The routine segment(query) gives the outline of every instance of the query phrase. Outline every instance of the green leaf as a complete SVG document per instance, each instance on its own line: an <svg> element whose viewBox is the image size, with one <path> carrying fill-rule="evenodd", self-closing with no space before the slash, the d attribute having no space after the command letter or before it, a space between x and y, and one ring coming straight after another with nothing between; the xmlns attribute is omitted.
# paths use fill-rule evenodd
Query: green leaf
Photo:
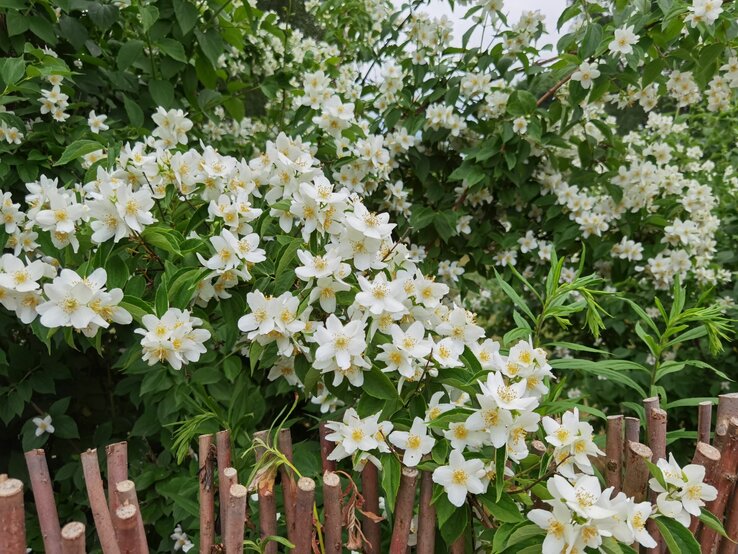
<svg viewBox="0 0 738 554"><path fill-rule="evenodd" d="M144 41L133 39L124 43L119 50L116 59L117 68L122 71L127 69L129 67L138 59L140 59L144 51Z"/></svg>
<svg viewBox="0 0 738 554"><path fill-rule="evenodd" d="M529 92L524 90L516 90L509 97L507 105L507 112L513 117L528 115L536 109L536 97Z"/></svg>
<svg viewBox="0 0 738 554"><path fill-rule="evenodd" d="M152 79L149 83L149 91L153 100L157 105L168 109L174 105L174 88L171 82L169 81L158 79Z"/></svg>
<svg viewBox="0 0 738 554"><path fill-rule="evenodd" d="M25 62L22 56L17 58L5 58L0 61L0 77L5 85L9 86L14 84L20 80L25 74Z"/></svg>
<svg viewBox="0 0 738 554"><path fill-rule="evenodd" d="M49 21L39 14L38 13L31 17L30 16L29 26L30 30L39 38L48 44L53 46L57 44L57 33L54 29L54 27Z"/></svg>
<svg viewBox="0 0 738 554"><path fill-rule="evenodd" d="M680 523L668 517L661 516L654 519L665 542L671 554L700 554L701 550L699 544L689 530Z"/></svg>
<svg viewBox="0 0 738 554"><path fill-rule="evenodd" d="M142 26L143 24L143 31L147 32L159 18L159 11L157 7L152 5L145 6L140 6L139 11L140 11Z"/></svg>
<svg viewBox="0 0 738 554"><path fill-rule="evenodd" d="M581 58L584 59L588 58L594 54L602 41L603 33L602 27L597 23L591 23L586 28L586 29L579 52Z"/></svg>
<svg viewBox="0 0 738 554"><path fill-rule="evenodd" d="M704 523L704 525L718 532L722 536L727 538L727 535L723 526L720 520L716 516L706 509L702 509L700 513L699 519Z"/></svg>
<svg viewBox="0 0 738 554"><path fill-rule="evenodd" d="M64 165L85 155L103 148L103 145L94 140L80 139L67 146L59 160L54 164L55 166Z"/></svg>
<svg viewBox="0 0 738 554"><path fill-rule="evenodd" d="M390 513L394 512L395 502L399 488L401 475L401 465L398 459L392 454L381 455L382 468L381 483L384 494L386 505Z"/></svg>
<svg viewBox="0 0 738 554"><path fill-rule="evenodd" d="M187 63L188 59L181 43L175 39L167 38L163 38L156 43L160 50L167 54L171 58L182 62Z"/></svg>
<svg viewBox="0 0 738 554"><path fill-rule="evenodd" d="M370 371L364 373L364 383L362 387L362 391L376 398L387 400L394 400L398 398L398 395L394 385L387 376L376 367L372 367Z"/></svg>
<svg viewBox="0 0 738 554"><path fill-rule="evenodd" d="M504 523L518 523L524 520L519 507L515 504L510 495L503 493L497 502L488 494L477 496L477 498L480 502L492 515L497 520Z"/></svg>
<svg viewBox="0 0 738 554"><path fill-rule="evenodd" d="M198 44L200 48L212 67L217 68L218 66L218 59L224 50L224 45L220 34L214 29L209 29L204 33L196 28L194 32L197 38Z"/></svg>
<svg viewBox="0 0 738 554"><path fill-rule="evenodd" d="M123 100L126 113L130 122L132 126L137 127L142 127L144 124L144 116L143 111L139 104L130 99L127 95L123 95Z"/></svg>
<svg viewBox="0 0 738 554"><path fill-rule="evenodd" d="M506 282L502 278L495 268L496 280L505 293L513 302L530 320L530 321L535 323L536 319L527 304L519 294Z"/></svg>
<svg viewBox="0 0 738 554"><path fill-rule="evenodd" d="M182 33L184 35L188 34L193 29L199 18L199 13L195 5L187 0L174 0L173 5L176 19Z"/></svg>

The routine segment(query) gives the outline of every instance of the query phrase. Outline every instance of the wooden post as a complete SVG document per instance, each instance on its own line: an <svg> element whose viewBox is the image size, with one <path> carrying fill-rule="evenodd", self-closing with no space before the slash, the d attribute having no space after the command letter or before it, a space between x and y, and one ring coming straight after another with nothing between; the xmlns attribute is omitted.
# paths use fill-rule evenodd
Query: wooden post
<svg viewBox="0 0 738 554"><path fill-rule="evenodd" d="M621 490L624 446L623 443L624 439L623 428L624 419L622 415L615 415L607 417L606 446L606 458L605 471L606 483L608 487L613 487L616 493Z"/></svg>
<svg viewBox="0 0 738 554"><path fill-rule="evenodd" d="M325 422L321 422L319 426L320 448L321 452L322 468L324 472L329 471L334 472L336 469L336 462L327 459L335 447L335 444L331 441L325 439L326 435L330 434L331 430L327 428Z"/></svg>
<svg viewBox="0 0 738 554"><path fill-rule="evenodd" d="M390 545L390 554L406 554L408 547L408 539L414 510L416 486L418 475L418 470L414 468L403 467L395 507L393 528Z"/></svg>
<svg viewBox="0 0 738 554"><path fill-rule="evenodd" d="M644 444L633 442L629 442L626 452L625 463L625 475L623 483L623 492L630 497L634 497L636 502L640 502L644 500L646 496L646 487L650 473L645 461L652 459L652 452L650 448Z"/></svg>
<svg viewBox="0 0 738 554"><path fill-rule="evenodd" d="M44 451L43 449L35 449L24 453L30 479L45 551L48 554L61 554L62 550L61 539L61 530L53 493L52 484Z"/></svg>
<svg viewBox="0 0 738 554"><path fill-rule="evenodd" d="M135 520L136 532L138 540L138 551L144 554L148 554L148 548L145 530L136 493L135 483L130 480L125 480L116 484L115 491L115 495L117 498L117 503L119 507L129 505L134 506L136 510Z"/></svg>
<svg viewBox="0 0 738 554"><path fill-rule="evenodd" d="M276 504L276 499L274 493L274 480L273 476L264 476L257 484L257 489L259 505L259 522L260 536L262 540L268 536L277 536ZM278 550L277 542L271 541L264 546L264 554L277 554ZM269 436L267 431L259 431L254 434L254 439L269 444ZM255 447L255 456L257 465L265 453L264 447Z"/></svg>
<svg viewBox="0 0 738 554"><path fill-rule="evenodd" d="M326 554L341 554L343 550L342 543L341 498L342 494L340 480L339 476L335 473L330 471L325 471L323 479L324 530Z"/></svg>
<svg viewBox="0 0 738 554"><path fill-rule="evenodd" d="M227 508L226 525L224 536L225 552L228 554L243 554L243 549L246 505L248 497L248 490L243 485L237 484L233 484L229 490L229 496L227 502Z"/></svg>
<svg viewBox="0 0 738 554"><path fill-rule="evenodd" d="M62 554L85 554L86 550L85 539L85 525L80 522L70 522L64 526L61 530L62 550Z"/></svg>
<svg viewBox="0 0 738 554"><path fill-rule="evenodd" d="M215 508L214 504L215 494L215 477L211 450L213 446L213 434L199 435L198 443L199 477L199 514L200 524L199 553L210 553L215 540Z"/></svg>
<svg viewBox="0 0 738 554"><path fill-rule="evenodd" d="M230 433L226 430L216 432L217 461L219 484L220 525L221 534L226 526L227 511L226 508L229 496L229 491L227 486L227 482L223 474L224 469L232 466L231 460Z"/></svg>
<svg viewBox="0 0 738 554"><path fill-rule="evenodd" d="M624 458L627 457L628 444L631 442L640 442L640 419L633 417L624 417L625 427L624 456Z"/></svg>
<svg viewBox="0 0 738 554"><path fill-rule="evenodd" d="M708 401L699 403L698 408L698 443L710 444L712 407L712 402Z"/></svg>
<svg viewBox="0 0 738 554"><path fill-rule="evenodd" d="M108 491L109 510L111 514L115 514L118 507L118 497L115 493L117 483L128 480L128 461L127 442L123 441L106 446L107 477Z"/></svg>
<svg viewBox="0 0 738 554"><path fill-rule="evenodd" d="M279 469L283 493L283 499L285 514L285 518L289 541L295 544L295 528L294 513L297 493L295 480L292 471L287 465L283 464ZM291 462L293 461L293 451L291 433L289 429L281 429L278 434L277 439L278 450Z"/></svg>
<svg viewBox="0 0 738 554"><path fill-rule="evenodd" d="M297 494L294 515L295 519L294 544L294 554L312 554L313 520L313 512L315 488L316 486L314 480L306 477L301 477L297 483Z"/></svg>
<svg viewBox="0 0 738 554"><path fill-rule="evenodd" d="M714 444L718 449L722 449L722 440L726 437L730 418L734 417L738 417L738 393L728 393L719 395L715 424L715 440Z"/></svg>
<svg viewBox="0 0 738 554"><path fill-rule="evenodd" d="M9 478L4 473L0 477L0 519L3 529L3 554L26 554L25 516L23 498L23 484L20 480Z"/></svg>
<svg viewBox="0 0 738 554"><path fill-rule="evenodd" d="M652 457L651 461L655 463L660 459L666 459L666 439L667 415L665 411L656 407L649 412L648 427L648 445L652 451Z"/></svg>
<svg viewBox="0 0 738 554"><path fill-rule="evenodd" d="M367 461L361 474L362 488L362 495L364 498L364 511L380 515L378 485L378 472L377 468L371 461ZM366 516L362 516L362 530L368 543L368 550L370 554L379 554L381 547L381 528L379 523Z"/></svg>
<svg viewBox="0 0 738 554"><path fill-rule="evenodd" d="M667 412L654 405L647 413L648 421L647 430L649 446L652 451L652 455L651 462L655 464L659 459L666 459L666 444ZM658 526L652 518L647 523L647 529L649 533L656 541L658 545L653 549L657 553L663 551L665 543L659 531ZM653 505L656 503L657 494L652 491L649 498Z"/></svg>
<svg viewBox="0 0 738 554"><path fill-rule="evenodd" d="M718 449L706 443L698 442L696 448L692 461L693 464L701 465L705 467L705 483L715 486L715 480L719 475L719 466L721 455ZM700 519L692 516L689 528L693 535L697 536L697 532L700 525Z"/></svg>
<svg viewBox="0 0 738 554"><path fill-rule="evenodd" d="M115 514L114 526L116 530L120 550L121 554L141 554L139 538L136 523L138 515L138 511L136 507L130 504L125 504L118 507Z"/></svg>
<svg viewBox="0 0 738 554"><path fill-rule="evenodd" d="M706 503L706 509L713 513L718 519L722 520L736 477L736 472L738 464L738 418L732 416L728 421L727 433L722 443L720 462L717 466L718 475L712 477L718 492L715 500ZM718 536L715 531L703 525L699 540L702 552L711 552Z"/></svg>
<svg viewBox="0 0 738 554"><path fill-rule="evenodd" d="M81 459L86 487L95 525L102 549L104 554L121 554L117 543L111 515L108 508L99 467L96 449L90 449L81 454Z"/></svg>
<svg viewBox="0 0 738 554"><path fill-rule="evenodd" d="M432 472L428 471L423 471L421 477L417 541L416 554L435 554L436 517L435 507L431 503L433 492Z"/></svg>

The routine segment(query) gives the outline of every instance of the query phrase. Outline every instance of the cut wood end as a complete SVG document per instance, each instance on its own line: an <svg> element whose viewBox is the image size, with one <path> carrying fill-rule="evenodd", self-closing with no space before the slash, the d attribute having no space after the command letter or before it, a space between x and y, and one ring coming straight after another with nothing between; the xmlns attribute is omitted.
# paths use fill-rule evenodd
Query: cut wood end
<svg viewBox="0 0 738 554"><path fill-rule="evenodd" d="M712 407L714 404L713 402L708 400L709 401L703 401L699 403L699 406L708 406Z"/></svg>
<svg viewBox="0 0 738 554"><path fill-rule="evenodd" d="M546 452L547 448L545 444L541 441L539 440L535 440L531 442L531 447L536 453L541 454Z"/></svg>
<svg viewBox="0 0 738 554"><path fill-rule="evenodd" d="M667 414L667 412L660 408L656 407L652 409L651 414L651 419L661 419L666 420Z"/></svg>
<svg viewBox="0 0 738 554"><path fill-rule="evenodd" d="M45 456L45 451L40 448L36 448L38 449L33 449L26 452L25 453L25 457L28 458L34 457L38 456L41 457Z"/></svg>
<svg viewBox="0 0 738 554"><path fill-rule="evenodd" d="M199 435L199 441L208 440L208 439L212 439L214 435L211 433L212 434L207 434Z"/></svg>
<svg viewBox="0 0 738 554"><path fill-rule="evenodd" d="M248 489L244 486L240 484L234 484L230 487L229 492L230 496L236 498L241 498L245 497L248 493Z"/></svg>
<svg viewBox="0 0 738 554"><path fill-rule="evenodd" d="M738 400L738 392L734 392L732 393L727 393L719 395L718 399L734 400Z"/></svg>
<svg viewBox="0 0 738 554"><path fill-rule="evenodd" d="M315 490L315 482L313 479L306 477L301 477L298 481L297 485L300 490L306 492L310 492Z"/></svg>
<svg viewBox="0 0 738 554"><path fill-rule="evenodd" d="M237 472L238 473L236 469L232 467L228 467L223 470L223 473L224 477L228 478L232 478L237 476Z"/></svg>
<svg viewBox="0 0 738 554"><path fill-rule="evenodd" d="M332 487L340 486L340 479L339 475L333 472L326 470L323 477L324 484L327 486Z"/></svg>
<svg viewBox="0 0 738 554"><path fill-rule="evenodd" d="M116 513L116 518L123 520L128 520L136 516L137 511L135 506L127 503L117 508Z"/></svg>
<svg viewBox="0 0 738 554"><path fill-rule="evenodd" d="M135 490L135 483L130 480L126 480L116 483L116 490L120 493L126 493Z"/></svg>
<svg viewBox="0 0 738 554"><path fill-rule="evenodd" d="M86 529L84 524L80 522L70 522L63 527L61 531L61 535L62 539L69 540L74 540L84 535Z"/></svg>
<svg viewBox="0 0 738 554"><path fill-rule="evenodd" d="M418 473L419 473L417 469L412 467L403 467L402 470L402 475L406 477L414 478L417 477Z"/></svg>
<svg viewBox="0 0 738 554"><path fill-rule="evenodd" d="M651 448L644 444L636 442L630 441L629 445L629 449L637 456L650 459L653 454Z"/></svg>
<svg viewBox="0 0 738 554"><path fill-rule="evenodd" d="M624 417L621 413L620 415L613 415L607 416L607 420L610 421L621 421L625 418Z"/></svg>
<svg viewBox="0 0 738 554"><path fill-rule="evenodd" d="M11 478L7 478L7 475L5 479L0 479L0 497L7 498L23 492L23 484L20 480Z"/></svg>
<svg viewBox="0 0 738 554"><path fill-rule="evenodd" d="M655 396L656 397L650 397L643 400L643 404L649 406L659 406L659 397Z"/></svg>
<svg viewBox="0 0 738 554"><path fill-rule="evenodd" d="M717 461L720 459L721 455L720 451L715 447L703 442L698 442L696 448L697 453L703 458L707 460L713 461Z"/></svg>
<svg viewBox="0 0 738 554"><path fill-rule="evenodd" d="M221 440L225 438L229 438L229 431L227 430L221 430L216 433L216 438L221 438Z"/></svg>
<svg viewBox="0 0 738 554"><path fill-rule="evenodd" d="M734 437L738 436L738 418L734 417L731 417L728 422L727 432L729 436Z"/></svg>

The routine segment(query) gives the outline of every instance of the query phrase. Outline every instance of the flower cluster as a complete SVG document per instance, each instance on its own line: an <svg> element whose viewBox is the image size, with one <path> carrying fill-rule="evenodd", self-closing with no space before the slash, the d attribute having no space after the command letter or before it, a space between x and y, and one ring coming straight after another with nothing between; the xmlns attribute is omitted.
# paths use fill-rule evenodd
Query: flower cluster
<svg viewBox="0 0 738 554"><path fill-rule="evenodd" d="M210 339L211 334L208 330L199 328L203 323L201 319L192 316L189 311L170 308L159 318L151 314L144 315L142 321L144 328L138 328L135 332L142 335L141 344L143 352L143 360L152 365L161 362L169 363L176 370L191 362L197 362L202 354L208 350L202 344Z"/></svg>

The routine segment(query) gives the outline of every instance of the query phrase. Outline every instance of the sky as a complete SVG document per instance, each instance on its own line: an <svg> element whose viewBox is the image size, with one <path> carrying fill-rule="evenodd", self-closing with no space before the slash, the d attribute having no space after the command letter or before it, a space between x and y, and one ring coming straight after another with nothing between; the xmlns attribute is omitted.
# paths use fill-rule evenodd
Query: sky
<svg viewBox="0 0 738 554"><path fill-rule="evenodd" d="M523 11L538 10L546 17L546 26L552 37L545 42L552 41L555 45L558 35L556 28L556 21L567 4L567 0L504 0L504 6L502 11L508 15L508 20L512 23L516 22ZM470 22L461 18L470 6L464 7L457 6L453 13L447 0L431 0L430 5L420 8L435 17L445 15L454 23L454 42L460 43L462 35L470 27Z"/></svg>

